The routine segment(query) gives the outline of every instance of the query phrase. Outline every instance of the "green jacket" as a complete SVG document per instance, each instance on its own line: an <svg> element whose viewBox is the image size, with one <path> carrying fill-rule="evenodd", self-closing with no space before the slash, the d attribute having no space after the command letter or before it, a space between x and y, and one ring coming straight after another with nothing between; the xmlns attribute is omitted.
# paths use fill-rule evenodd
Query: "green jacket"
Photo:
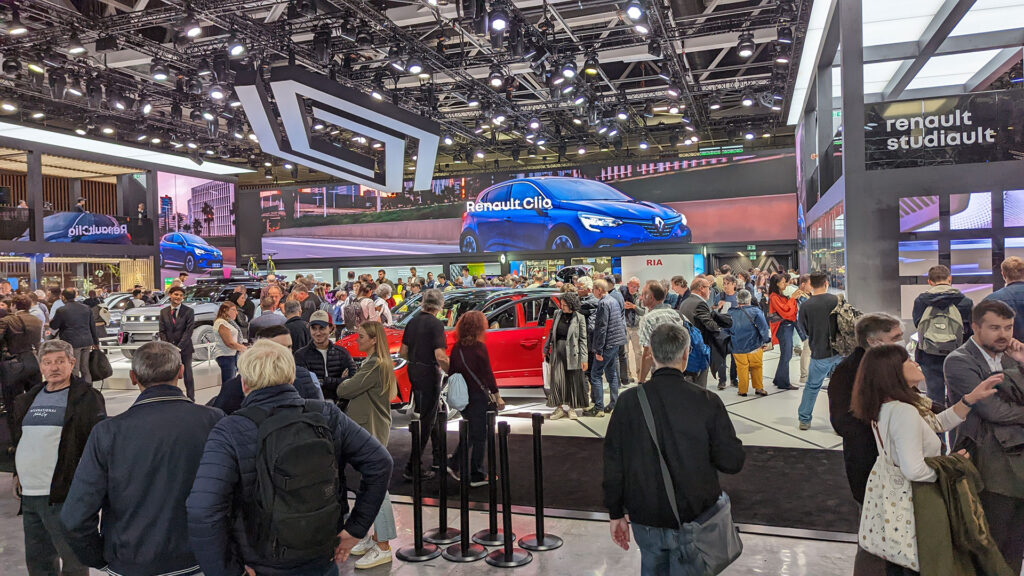
<svg viewBox="0 0 1024 576"><path fill-rule="evenodd" d="M991 536L978 495L982 489L980 473L969 460L958 454L925 458L926 463L937 471L938 477L935 482L914 482L912 488L921 575L933 576L1016 576L1006 563Z"/></svg>

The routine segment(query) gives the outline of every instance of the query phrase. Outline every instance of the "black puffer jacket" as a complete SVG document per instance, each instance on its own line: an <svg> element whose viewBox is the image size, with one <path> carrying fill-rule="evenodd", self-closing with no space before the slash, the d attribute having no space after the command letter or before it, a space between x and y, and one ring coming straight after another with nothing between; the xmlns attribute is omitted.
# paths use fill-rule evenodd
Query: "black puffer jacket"
<svg viewBox="0 0 1024 576"><path fill-rule="evenodd" d="M304 347L297 349L294 353L296 364L305 368L316 375L320 382L325 399L337 402L336 388L344 379L355 374L357 368L350 354L344 349L332 343L328 345L326 360L320 350L317 349L315 343L311 342ZM343 373L348 370L347 374Z"/></svg>

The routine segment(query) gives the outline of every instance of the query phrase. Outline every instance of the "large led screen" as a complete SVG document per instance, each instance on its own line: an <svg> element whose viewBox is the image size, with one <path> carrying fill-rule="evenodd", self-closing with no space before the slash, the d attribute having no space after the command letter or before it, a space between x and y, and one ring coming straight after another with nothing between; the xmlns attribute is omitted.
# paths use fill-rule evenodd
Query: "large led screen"
<svg viewBox="0 0 1024 576"><path fill-rule="evenodd" d="M521 252L558 252L636 247L680 246L693 242L747 242L797 239L797 207L794 193L710 199L693 191L710 176L728 180L735 165L793 161L792 153L769 156L741 155L626 166L597 167L519 174L486 174L434 180L430 191L387 194L356 185L260 191L260 202L263 219L262 249L264 256L281 259L448 253Z"/></svg>
<svg viewBox="0 0 1024 576"><path fill-rule="evenodd" d="M223 269L225 264L235 262L235 248L234 185L230 183L162 172L157 172L159 204L158 218L160 254L162 277L176 277L182 270L196 275Z"/></svg>

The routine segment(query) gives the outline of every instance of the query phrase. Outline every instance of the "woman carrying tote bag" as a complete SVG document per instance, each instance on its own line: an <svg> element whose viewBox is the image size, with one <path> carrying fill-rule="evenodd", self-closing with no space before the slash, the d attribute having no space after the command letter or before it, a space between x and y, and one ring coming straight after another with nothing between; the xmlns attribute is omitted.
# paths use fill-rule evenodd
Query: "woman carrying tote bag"
<svg viewBox="0 0 1024 576"><path fill-rule="evenodd" d="M937 434L951 430L962 423L975 404L995 394L996 379L986 379L955 405L936 415L931 412L929 400L918 393L917 386L925 381L919 365L911 359L903 345L885 345L868 349L857 373L851 405L854 416L870 424L874 431L879 454L868 481L861 516L859 543L864 550L885 559L887 563L887 576L905 576L918 574L919 566L917 534L911 482L935 482L938 473L925 462L925 458L940 456L942 446Z"/></svg>
<svg viewBox="0 0 1024 576"><path fill-rule="evenodd" d="M554 319L544 350L545 363L548 370L547 378L550 384L547 406L555 408L549 419L555 420L568 416L571 420L578 417L577 410L585 409L589 406L588 385L584 372L587 368L588 348L586 319L580 312L580 300L576 292L565 292L560 295L560 309L555 312Z"/></svg>

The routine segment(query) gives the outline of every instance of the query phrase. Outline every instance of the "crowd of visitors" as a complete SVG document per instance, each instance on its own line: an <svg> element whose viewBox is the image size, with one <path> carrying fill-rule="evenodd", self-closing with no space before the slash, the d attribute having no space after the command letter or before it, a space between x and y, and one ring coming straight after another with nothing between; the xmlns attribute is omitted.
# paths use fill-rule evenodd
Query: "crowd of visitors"
<svg viewBox="0 0 1024 576"><path fill-rule="evenodd" d="M359 570L389 563L397 529L388 491L393 462L387 450L398 379L387 328L403 300L417 297L419 313L405 319L398 356L405 360L415 409L424 431L435 427L445 374L460 374L467 384L469 437L451 455L425 450L433 435L421 435L421 454L433 454L433 466L419 466L426 480L440 472L476 487L485 484L486 414L505 407L486 346L489 319L479 310L459 314L450 351L441 318L448 292L462 287L555 288L543 351L550 420L610 417L604 445L603 487L613 542L628 549L631 533L641 551L643 575L686 573L708 560L694 545L713 531L725 557L736 547L729 509L717 475L739 473L747 457L721 397L731 384L739 396L765 396L765 352L778 349L780 362L771 381L780 390L802 389L796 415L799 430L809 430L819 391L827 378L829 421L840 436L851 494L862 507L858 574L936 574L944 564L970 565L977 574L1019 574L1024 553L1024 375L1024 345L1017 334L1024 307L1024 261L1010 257L1001 265L1006 287L976 303L955 288L949 268L937 265L928 272L929 287L914 302L913 356L907 351L904 322L885 313L861 314L831 288L827 274L720 270L715 273L648 281L597 273L563 278L542 274L473 278L466 269L450 280L442 274L391 280L383 270L331 286L300 275L290 283L267 277L255 303L241 286L220 303L211 333L222 385L207 407L196 405L192 369L195 314L185 300L187 278L176 279L167 292L155 340L134 351L129 376L141 392L128 411L107 419L103 395L91 385L90 360L105 333L101 291L82 296L72 289L14 293L0 281L0 377L14 452L29 574L87 574L89 565L116 574L331 575L352 554ZM898 534L888 531L896 511L926 517ZM361 475L351 508L345 470L349 465ZM345 333L353 334L360 362L335 341ZM941 523L967 508L974 510L967 527ZM457 461L469 452L470 478L459 478ZM789 363L800 354L800 379L790 378ZM145 305L149 297L141 287L130 295ZM412 480L413 464L408 461L403 476Z"/></svg>

